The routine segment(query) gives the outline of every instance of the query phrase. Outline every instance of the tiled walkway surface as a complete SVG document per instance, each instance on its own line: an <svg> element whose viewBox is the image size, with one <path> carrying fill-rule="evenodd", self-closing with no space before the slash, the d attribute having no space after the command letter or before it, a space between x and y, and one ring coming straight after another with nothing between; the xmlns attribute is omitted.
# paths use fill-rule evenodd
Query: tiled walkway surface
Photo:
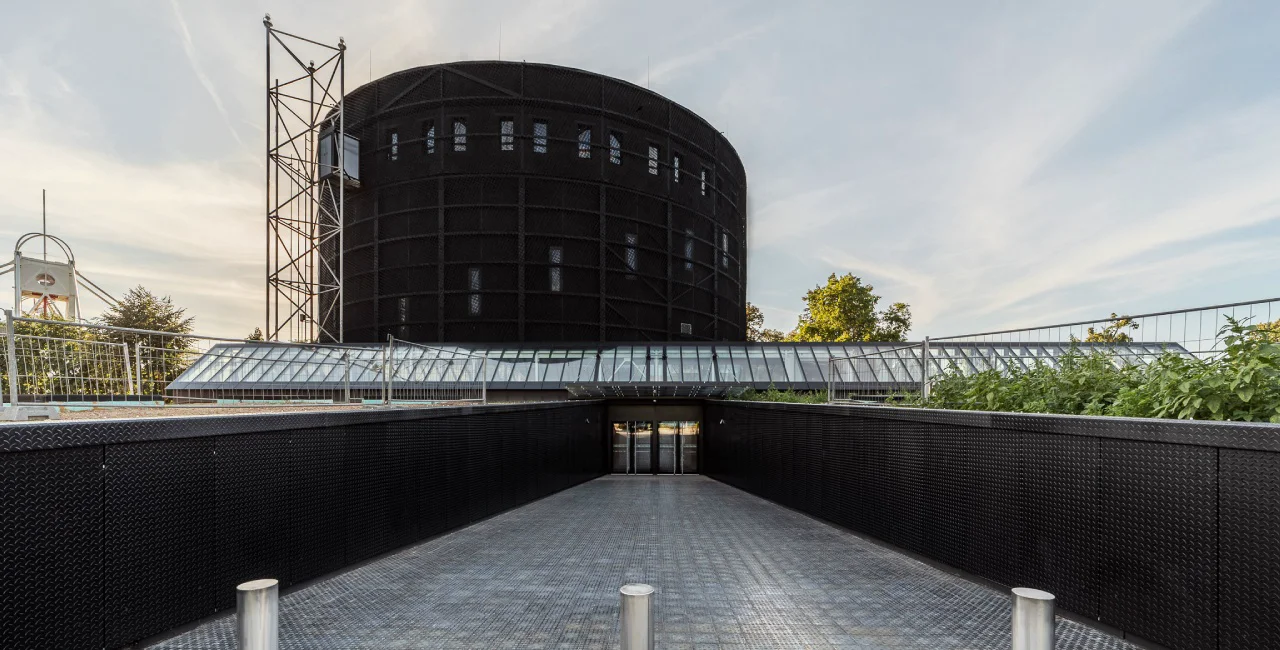
<svg viewBox="0 0 1280 650"><path fill-rule="evenodd" d="M688 477L611 477L599 479L423 544L281 598L281 647L303 649L617 648L617 588L625 582L646 582L655 586L658 649L801 648L1008 648L1009 604L1004 594L946 574L848 533L704 477ZM234 648L234 619L228 616L154 647L170 649ZM1059 621L1059 650L1132 648L1124 642L1071 622Z"/></svg>

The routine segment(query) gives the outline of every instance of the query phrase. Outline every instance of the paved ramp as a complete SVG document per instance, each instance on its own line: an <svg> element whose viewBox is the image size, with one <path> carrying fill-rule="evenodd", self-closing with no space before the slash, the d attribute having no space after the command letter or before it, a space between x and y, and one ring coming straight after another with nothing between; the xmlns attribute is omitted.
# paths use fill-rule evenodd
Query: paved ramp
<svg viewBox="0 0 1280 650"><path fill-rule="evenodd" d="M658 649L904 648L921 649L1008 649L1009 606L1006 595L945 573L836 528L701 476L605 477L416 546L281 598L281 647L303 649L617 648L617 588L626 582L648 582L657 588L655 611ZM153 647L171 649L235 648L233 617L220 619ZM1059 650L1133 648L1122 641L1073 622L1059 622Z"/></svg>

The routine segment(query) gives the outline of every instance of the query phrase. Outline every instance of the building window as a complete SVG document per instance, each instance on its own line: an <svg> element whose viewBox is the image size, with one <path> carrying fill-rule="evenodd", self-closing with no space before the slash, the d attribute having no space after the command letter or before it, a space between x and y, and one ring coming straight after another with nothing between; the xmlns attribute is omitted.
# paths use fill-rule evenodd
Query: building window
<svg viewBox="0 0 1280 650"><path fill-rule="evenodd" d="M685 261L683 267L687 270L693 270L693 265L694 243L693 230L690 228L685 229L684 254Z"/></svg>
<svg viewBox="0 0 1280 650"><path fill-rule="evenodd" d="M555 292L562 292L562 270L560 264L562 263L563 253L562 247L558 246L553 246L549 248L549 261L551 265L549 271L549 281L550 291Z"/></svg>
<svg viewBox="0 0 1280 650"><path fill-rule="evenodd" d="M387 142L389 146L388 155L388 159L392 161L398 161L399 145L398 131L394 129L387 131Z"/></svg>
<svg viewBox="0 0 1280 650"><path fill-rule="evenodd" d="M650 175L659 175L659 147L651 143L648 148L648 171Z"/></svg>
<svg viewBox="0 0 1280 650"><path fill-rule="evenodd" d="M673 170L673 179L675 183L680 183L680 172L681 156L678 154L673 154L672 168Z"/></svg>
<svg viewBox="0 0 1280 650"><path fill-rule="evenodd" d="M722 231L722 243L721 266L724 268L728 268L729 256L729 236L727 231Z"/></svg>
<svg viewBox="0 0 1280 650"><path fill-rule="evenodd" d="M700 175L700 192L702 196L707 196L707 170L703 168Z"/></svg>
<svg viewBox="0 0 1280 650"><path fill-rule="evenodd" d="M453 121L453 151L458 152L465 152L467 149L467 127L465 118L455 118Z"/></svg>
<svg viewBox="0 0 1280 650"><path fill-rule="evenodd" d="M637 270L637 251L636 247L638 239L637 235L633 233L626 233L625 238L626 243L625 258L625 262L627 270L633 272Z"/></svg>
<svg viewBox="0 0 1280 650"><path fill-rule="evenodd" d="M401 324L407 322L408 310L408 297L400 297L397 301L397 310L398 320Z"/></svg>
<svg viewBox="0 0 1280 650"><path fill-rule="evenodd" d="M548 123L545 121L535 120L533 123L533 152L543 154L547 153L548 141Z"/></svg>
<svg viewBox="0 0 1280 650"><path fill-rule="evenodd" d="M469 267L469 288L471 292L469 296L469 315L476 316L481 313L481 294L479 293L481 289L481 269L478 267Z"/></svg>
<svg viewBox="0 0 1280 650"><path fill-rule="evenodd" d="M502 151L514 151L514 120L510 119L502 119L500 125L500 139Z"/></svg>
<svg viewBox="0 0 1280 650"><path fill-rule="evenodd" d="M621 137L616 133L609 133L609 159L611 164L620 165L622 161L621 152Z"/></svg>
<svg viewBox="0 0 1280 650"><path fill-rule="evenodd" d="M590 126L578 125L578 157L581 159L591 159L591 148L592 132Z"/></svg>
<svg viewBox="0 0 1280 650"><path fill-rule="evenodd" d="M436 153L436 131L434 121L426 121L423 126L423 136L426 155L432 155Z"/></svg>

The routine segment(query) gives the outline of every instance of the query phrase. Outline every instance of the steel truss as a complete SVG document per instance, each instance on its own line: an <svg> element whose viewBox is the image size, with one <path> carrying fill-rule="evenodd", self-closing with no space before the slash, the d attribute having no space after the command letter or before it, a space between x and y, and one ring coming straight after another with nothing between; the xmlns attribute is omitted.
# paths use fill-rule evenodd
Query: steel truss
<svg viewBox="0 0 1280 650"><path fill-rule="evenodd" d="M341 37L335 47L274 29L269 14L263 20L266 31L267 133L266 197L267 219L266 267L266 339L302 342L341 342L343 335L343 232L346 177L343 98L345 93L345 43ZM326 174L320 167L320 136L322 132L336 141L336 174Z"/></svg>

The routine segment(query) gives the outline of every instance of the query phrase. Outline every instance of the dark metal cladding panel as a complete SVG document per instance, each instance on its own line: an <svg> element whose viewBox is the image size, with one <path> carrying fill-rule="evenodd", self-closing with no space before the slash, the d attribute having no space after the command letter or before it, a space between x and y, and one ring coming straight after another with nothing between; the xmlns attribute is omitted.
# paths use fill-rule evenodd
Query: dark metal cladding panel
<svg viewBox="0 0 1280 650"><path fill-rule="evenodd" d="M351 497L351 486L345 459L346 428L304 429L291 433L294 485L293 493L294 503L291 520L292 539L296 549L293 555L293 583L304 581L338 570L347 564L347 511L357 505Z"/></svg>
<svg viewBox="0 0 1280 650"><path fill-rule="evenodd" d="M0 573L4 575L0 598L0 624L4 647L21 648L102 649L102 447L77 448L0 454L0 550Z"/></svg>
<svg viewBox="0 0 1280 650"><path fill-rule="evenodd" d="M216 472L215 554L214 563L218 580L214 587L214 605L220 610L234 608L236 599L235 587L243 582L272 577L285 586L293 582L292 558L297 550L288 524L294 502L291 435L286 432L243 434L215 438Z"/></svg>
<svg viewBox="0 0 1280 650"><path fill-rule="evenodd" d="M1098 614L1096 587L1100 509L1098 489L1100 453L1098 438L1029 433L1023 433L1022 493L1025 497L1022 519L1025 523L1017 585L1042 589L1054 594L1060 606L1074 612L1096 618Z"/></svg>
<svg viewBox="0 0 1280 650"><path fill-rule="evenodd" d="M215 612L216 571L214 565L215 516L215 440L211 438L192 439L107 446L105 455L103 560L104 572L104 645L112 649L209 615Z"/></svg>
<svg viewBox="0 0 1280 650"><path fill-rule="evenodd" d="M889 488L887 496L888 507L891 514L888 541L911 551L925 553L924 530L927 524L924 520L925 472L924 426L895 426L882 433L880 439L888 445L883 449L888 475L885 482Z"/></svg>
<svg viewBox="0 0 1280 650"><path fill-rule="evenodd" d="M1101 532L1099 579L1099 620L1148 640L1177 650L1211 648L1217 645L1217 489L1216 480L1217 450L1210 448L1108 439L1101 441Z"/></svg>
<svg viewBox="0 0 1280 650"><path fill-rule="evenodd" d="M968 543L961 568L1005 585L1015 586L1023 560L1020 554L1021 541L1024 536L1024 501L1020 484L1020 434L1010 431L971 429L966 435L964 483L969 499L964 514L969 526Z"/></svg>
<svg viewBox="0 0 1280 650"><path fill-rule="evenodd" d="M386 425L385 440L385 465L383 471L386 477L387 501L388 543L392 549L404 546L422 538L422 522L425 514L428 495L422 488L426 450L425 438L419 428L409 423L393 423Z"/></svg>
<svg viewBox="0 0 1280 650"><path fill-rule="evenodd" d="M1219 605L1221 637L1219 646L1220 650L1242 650L1273 646L1280 637L1280 547L1280 454L1269 452L1222 450L1219 457L1220 487L1219 497L1220 583L1221 599Z"/></svg>
<svg viewBox="0 0 1280 650"><path fill-rule="evenodd" d="M964 507L968 497L965 487L964 474L966 467L964 461L966 429L951 427L931 427L925 431L922 442L925 462L921 509L923 528L922 543L923 553L953 566L960 566L967 554L968 540L968 524L964 515Z"/></svg>

